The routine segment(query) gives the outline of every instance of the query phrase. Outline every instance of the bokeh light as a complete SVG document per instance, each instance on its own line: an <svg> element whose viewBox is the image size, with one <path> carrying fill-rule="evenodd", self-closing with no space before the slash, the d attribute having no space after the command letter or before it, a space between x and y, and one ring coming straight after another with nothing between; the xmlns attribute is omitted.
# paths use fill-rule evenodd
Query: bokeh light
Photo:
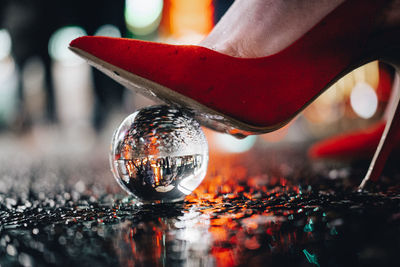
<svg viewBox="0 0 400 267"><path fill-rule="evenodd" d="M11 56L12 43L11 38L9 32L5 29L0 29L0 125L9 122L15 111L16 106L17 88L17 76L15 63Z"/></svg>
<svg viewBox="0 0 400 267"><path fill-rule="evenodd" d="M378 105L378 100L377 95L374 89L367 83L360 82L355 85L352 91L350 96L350 100L351 106L355 113L362 118L367 119L372 117L375 113L377 109Z"/></svg>
<svg viewBox="0 0 400 267"><path fill-rule="evenodd" d="M249 136L243 139L238 139L230 135L218 133L215 133L213 137L213 138L218 149L225 152L234 153L242 153L247 151L252 148L256 141L256 136Z"/></svg>
<svg viewBox="0 0 400 267"><path fill-rule="evenodd" d="M166 0L164 3L164 8L160 27L160 31L163 41L165 42L177 44L197 44L211 31L214 25L214 8L212 0L193 1L181 0Z"/></svg>
<svg viewBox="0 0 400 267"><path fill-rule="evenodd" d="M17 73L15 63L11 57L6 60L0 60L0 125L9 123L12 119L16 110L17 100L17 92L18 86ZM2 45L0 42L0 46Z"/></svg>
<svg viewBox="0 0 400 267"><path fill-rule="evenodd" d="M374 61L360 67L349 73L340 79L329 88L301 113L307 124L307 135L316 138L320 138L326 136L331 136L339 132L364 127L367 122L365 119L369 119L375 115L378 116L383 109L385 104L383 99L377 99L377 93L384 88L390 92L391 82L390 80L384 84L382 83L380 66L378 61ZM306 135L303 139L308 137Z"/></svg>
<svg viewBox="0 0 400 267"><path fill-rule="evenodd" d="M156 30L159 25L161 17L163 6L163 0L126 0L125 14L125 18L128 29L135 35L146 35L151 33Z"/></svg>
<svg viewBox="0 0 400 267"><path fill-rule="evenodd" d="M67 26L59 29L53 34L50 38L48 49L49 49L49 53L53 60L59 61L63 64L68 65L75 65L80 64L85 61L79 57L69 50L68 46L71 41L76 38L86 35L86 33L84 29L80 27L76 26Z"/></svg>
<svg viewBox="0 0 400 267"><path fill-rule="evenodd" d="M116 37L119 38L121 37L121 33L119 29L115 25L107 24L106 24L101 26L96 30L95 35L100 36Z"/></svg>
<svg viewBox="0 0 400 267"><path fill-rule="evenodd" d="M8 31L4 29L0 29L0 60L2 60L8 56L10 55L11 51L12 44L10 35Z"/></svg>

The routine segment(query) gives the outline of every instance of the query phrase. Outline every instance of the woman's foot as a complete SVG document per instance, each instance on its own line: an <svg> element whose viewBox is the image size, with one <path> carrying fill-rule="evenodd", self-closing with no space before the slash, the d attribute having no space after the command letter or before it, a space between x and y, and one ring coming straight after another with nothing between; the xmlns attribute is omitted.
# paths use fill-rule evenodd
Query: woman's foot
<svg viewBox="0 0 400 267"><path fill-rule="evenodd" d="M287 1L265 0L236 0L212 31L200 44L200 45L231 56L247 58L262 57L277 53L290 45L296 40L300 38L329 13L345 1L343 0L295 0ZM378 23L383 27L395 26L400 25L400 1L396 0L391 3L388 1L387 12L382 16L384 21Z"/></svg>

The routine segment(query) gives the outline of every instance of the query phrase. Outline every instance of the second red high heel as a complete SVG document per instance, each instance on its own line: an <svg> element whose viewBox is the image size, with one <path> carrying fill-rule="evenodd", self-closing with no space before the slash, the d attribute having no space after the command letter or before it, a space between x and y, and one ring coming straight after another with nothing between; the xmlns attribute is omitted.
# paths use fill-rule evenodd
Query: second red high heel
<svg viewBox="0 0 400 267"><path fill-rule="evenodd" d="M202 124L214 129L236 135L260 134L280 128L292 119L333 83L355 68L370 61L379 59L395 65L399 65L400 57L397 52L400 47L400 30L396 29L380 33L375 27L378 16L390 1L366 1L356 0L345 2L329 14L293 44L274 55L258 58L236 58L199 46L187 46L171 45L127 39L100 37L81 37L71 42L70 48L79 55L87 59L92 65L127 87L161 99L168 103L176 104L193 110L196 117ZM389 140L398 126L393 118L399 118L397 110L389 119L370 171L366 179L377 178L391 147Z"/></svg>
<svg viewBox="0 0 400 267"><path fill-rule="evenodd" d="M385 113L380 121L365 128L343 133L315 143L311 147L308 154L313 158L334 158L338 159L349 158L372 158L380 140L386 125L386 117L387 113ZM399 82L399 78L395 78L392 72L392 68L384 64L379 64L379 83L376 90L379 98L384 101L388 101L386 112L396 107L394 101L396 91L393 92L392 97L389 99L392 89L397 87ZM392 141L395 149L400 149L400 131L398 131L394 139Z"/></svg>
<svg viewBox="0 0 400 267"><path fill-rule="evenodd" d="M309 155L313 158L317 159L320 158L334 158L338 159L349 158L361 158L372 157L378 145L386 125L386 121L383 121L370 126L366 129L354 131L329 138L329 139L321 141L313 145L309 151ZM398 132L394 140L390 141L394 143L396 148L399 148L400 142L400 132Z"/></svg>

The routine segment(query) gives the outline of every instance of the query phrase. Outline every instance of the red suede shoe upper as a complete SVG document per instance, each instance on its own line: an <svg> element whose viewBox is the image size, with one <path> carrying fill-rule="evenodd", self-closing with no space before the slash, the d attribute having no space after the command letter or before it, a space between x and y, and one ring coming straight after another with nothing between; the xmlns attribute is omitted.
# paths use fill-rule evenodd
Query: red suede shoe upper
<svg viewBox="0 0 400 267"><path fill-rule="evenodd" d="M313 145L309 152L309 155L314 158L352 158L359 157L363 158L368 157L372 157L377 147L380 140L386 124L386 121L381 121L367 128L368 129L359 130L333 137ZM394 138L390 140L392 147L398 149L400 145L400 132L397 132Z"/></svg>
<svg viewBox="0 0 400 267"><path fill-rule="evenodd" d="M368 157L372 156L376 149L385 127L385 121L376 124L367 129L355 131L330 138L313 145L309 152L309 155L314 158L343 158L364 157Z"/></svg>
<svg viewBox="0 0 400 267"><path fill-rule="evenodd" d="M135 74L158 83L224 114L249 124L263 127L276 125L291 118L307 103L313 99L342 72L360 59L375 19L374 15L381 6L383 1L365 1L357 0L346 2L337 8L301 38L287 48L276 54L267 57L248 59L231 57L200 46L178 46L128 39L101 37L81 37L71 42L71 46L87 52L111 64Z"/></svg>

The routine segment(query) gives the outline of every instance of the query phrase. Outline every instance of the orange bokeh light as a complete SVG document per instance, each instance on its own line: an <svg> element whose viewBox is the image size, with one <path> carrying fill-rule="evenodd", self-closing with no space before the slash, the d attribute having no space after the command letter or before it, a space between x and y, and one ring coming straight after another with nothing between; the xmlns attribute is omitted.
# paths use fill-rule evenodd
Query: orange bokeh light
<svg viewBox="0 0 400 267"><path fill-rule="evenodd" d="M212 3L212 0L193 1L183 0L165 0L164 5L163 15L160 28L162 35L180 39L186 35L195 34L205 35L210 32L213 27L213 15L214 11Z"/></svg>

